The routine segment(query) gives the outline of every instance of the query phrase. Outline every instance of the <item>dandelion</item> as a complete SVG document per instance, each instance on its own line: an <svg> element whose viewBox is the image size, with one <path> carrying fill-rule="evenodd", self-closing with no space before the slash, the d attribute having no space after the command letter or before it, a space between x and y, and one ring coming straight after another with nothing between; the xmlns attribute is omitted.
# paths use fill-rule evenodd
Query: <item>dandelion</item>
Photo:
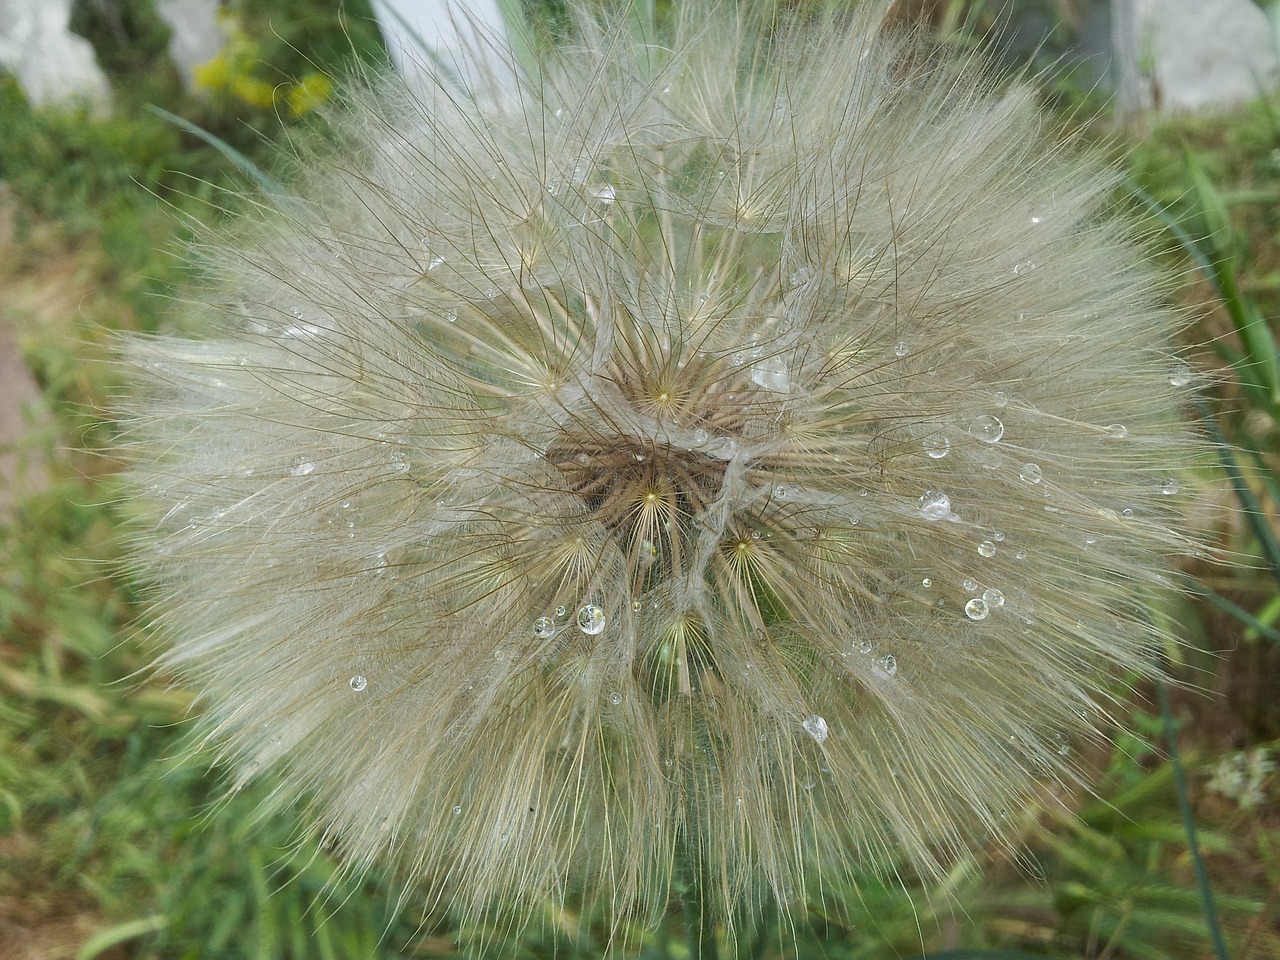
<svg viewBox="0 0 1280 960"><path fill-rule="evenodd" d="M1177 414L1193 381L1170 344L1175 325L1130 227L1101 213L1115 178L1094 160L1043 147L1031 93L994 90L971 68L933 62L883 23L883 4L844 17L690 2L660 31L574 7L577 37L514 81L434 74L412 90L391 80L345 97L332 120L339 147L304 155L290 196L262 198L198 252L210 274L206 338L151 337L129 347L143 389L126 417L142 530L134 553L173 645L161 663L206 693L205 728L245 780L270 776L281 804L305 798L313 829L334 840L351 870L387 867L466 917L523 917L542 899L584 898L619 919L661 913L680 878L696 878L709 918L746 903L796 904L830 885L906 863L930 877L979 844L999 839L1038 781L1073 778L1068 741L1105 726L1107 677L1151 673L1151 650L1166 639L1146 615L1144 596L1166 583L1168 558L1194 547L1180 532L1192 494L1174 479L1198 445Z"/></svg>

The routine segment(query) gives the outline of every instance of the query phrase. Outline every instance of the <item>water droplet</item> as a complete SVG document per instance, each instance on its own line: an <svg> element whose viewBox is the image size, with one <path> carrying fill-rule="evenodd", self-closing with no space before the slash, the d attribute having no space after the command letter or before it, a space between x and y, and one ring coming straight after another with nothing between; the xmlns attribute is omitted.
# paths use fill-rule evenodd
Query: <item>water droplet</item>
<svg viewBox="0 0 1280 960"><path fill-rule="evenodd" d="M951 514L951 501L945 493L936 493L927 490L920 501L920 510L924 517L930 520L944 520Z"/></svg>
<svg viewBox="0 0 1280 960"><path fill-rule="evenodd" d="M1019 549L1015 555L1017 560L1025 560L1027 557L1027 551L1024 549Z"/></svg>
<svg viewBox="0 0 1280 960"><path fill-rule="evenodd" d="M949 440L945 436L938 434L934 434L924 439L923 444L927 456L933 459L941 459L946 457L950 450L951 445Z"/></svg>
<svg viewBox="0 0 1280 960"><path fill-rule="evenodd" d="M595 604L586 604L577 611L577 625L583 633L592 636L599 635L605 629L606 621L606 615L604 610Z"/></svg>
<svg viewBox="0 0 1280 960"><path fill-rule="evenodd" d="M555 631L555 626L554 622L551 618L544 616L540 616L533 621L533 632L536 638L545 639L554 635Z"/></svg>
<svg viewBox="0 0 1280 960"><path fill-rule="evenodd" d="M567 608L563 605L558 605L555 611L556 618L564 619L567 615Z"/></svg>
<svg viewBox="0 0 1280 960"><path fill-rule="evenodd" d="M1172 386L1180 388L1186 386L1191 383L1193 376L1191 367L1187 363L1179 362L1174 367L1170 374L1169 381Z"/></svg>
<svg viewBox="0 0 1280 960"><path fill-rule="evenodd" d="M982 556L986 558L990 558L994 556L996 552L996 547L991 541L985 540L977 546L977 552Z"/></svg>
<svg viewBox="0 0 1280 960"><path fill-rule="evenodd" d="M730 357L730 362L735 366L739 367L744 365L746 358L744 354L740 352L735 352Z"/></svg>
<svg viewBox="0 0 1280 960"><path fill-rule="evenodd" d="M966 578L962 583L962 586L965 591L970 592L976 591L978 586L976 581L970 578Z"/></svg>
<svg viewBox="0 0 1280 960"><path fill-rule="evenodd" d="M790 389L790 374L785 361L782 356L776 354L755 360L751 367L751 378L754 383L767 390L777 393L788 393ZM753 356L759 357L762 352L762 348L757 348L752 351Z"/></svg>
<svg viewBox="0 0 1280 960"><path fill-rule="evenodd" d="M910 345L904 340L900 340L895 344L894 351L894 356L901 358L907 356L910 351Z"/></svg>
<svg viewBox="0 0 1280 960"><path fill-rule="evenodd" d="M356 692L360 692L366 689L367 685L367 680L365 676L357 674L351 677L349 681L350 689Z"/></svg>
<svg viewBox="0 0 1280 960"><path fill-rule="evenodd" d="M1042 218L1038 216L1032 216L1030 219L1030 223L1033 225L1038 225L1042 223Z"/></svg>
<svg viewBox="0 0 1280 960"><path fill-rule="evenodd" d="M779 500L785 500L789 497L789 492L787 487L783 485L777 485L773 491L774 497Z"/></svg>
<svg viewBox="0 0 1280 960"><path fill-rule="evenodd" d="M927 577L922 579L922 587L928 588L932 586L932 579Z"/></svg>
<svg viewBox="0 0 1280 960"><path fill-rule="evenodd" d="M452 808L452 812L454 816L458 816L462 813L462 809L461 805L456 805Z"/></svg>
<svg viewBox="0 0 1280 960"><path fill-rule="evenodd" d="M656 560L658 556L658 548L650 539L645 539L640 541L637 547L637 558L641 567L645 569L651 566Z"/></svg>
<svg viewBox="0 0 1280 960"><path fill-rule="evenodd" d="M1109 436L1115 439L1125 439L1128 435L1128 431L1125 425L1118 423L1113 423L1106 426L1104 430Z"/></svg>
<svg viewBox="0 0 1280 960"><path fill-rule="evenodd" d="M1003 542L1006 536L1004 532L998 530L994 531L992 539L997 542Z"/></svg>
<svg viewBox="0 0 1280 960"><path fill-rule="evenodd" d="M291 467L289 471L291 476L299 477L311 474L315 468L315 463L307 461L300 461Z"/></svg>
<svg viewBox="0 0 1280 960"><path fill-rule="evenodd" d="M444 318L446 322L451 324L456 322L457 318L457 312L453 310L449 310L444 314Z"/></svg>
<svg viewBox="0 0 1280 960"><path fill-rule="evenodd" d="M1036 268L1036 264L1032 261L1028 259L1021 262L1013 267L1013 272L1015 276L1019 276L1024 275L1032 271Z"/></svg>
<svg viewBox="0 0 1280 960"><path fill-rule="evenodd" d="M1002 407L1007 405L1008 398L1005 391L996 391L993 398L997 406Z"/></svg>
<svg viewBox="0 0 1280 960"><path fill-rule="evenodd" d="M615 706L620 705L623 699L621 693L616 691L609 693L609 703Z"/></svg>
<svg viewBox="0 0 1280 960"><path fill-rule="evenodd" d="M993 444L999 441L1004 435L1004 425L1000 419L991 415L980 415L971 422L969 429L970 434L976 439L985 443Z"/></svg>
<svg viewBox="0 0 1280 960"><path fill-rule="evenodd" d="M815 714L805 718L802 722L802 726L806 731L819 745L827 739L829 732L827 723L823 717Z"/></svg>
<svg viewBox="0 0 1280 960"><path fill-rule="evenodd" d="M701 446L707 443L709 437L708 433L705 429L699 428L694 430L693 435L694 446Z"/></svg>
<svg viewBox="0 0 1280 960"><path fill-rule="evenodd" d="M1030 483L1037 484L1041 482L1042 478L1042 471L1039 465L1034 463L1026 463L1020 468L1019 475L1022 480Z"/></svg>
<svg viewBox="0 0 1280 960"><path fill-rule="evenodd" d="M895 676L898 668L896 657L891 654L885 654L877 658L873 671L883 678L886 678Z"/></svg>
<svg viewBox="0 0 1280 960"><path fill-rule="evenodd" d="M871 653L874 644L868 638L860 638L857 644L859 652L865 655Z"/></svg>
<svg viewBox="0 0 1280 960"><path fill-rule="evenodd" d="M992 588L984 591L982 595L982 599L990 607L1002 607L1005 603L1005 598L1002 592L997 589Z"/></svg>
<svg viewBox="0 0 1280 960"><path fill-rule="evenodd" d="M1121 511L1121 516L1126 519L1131 519L1134 515L1134 511L1130 508L1126 508Z"/></svg>
<svg viewBox="0 0 1280 960"><path fill-rule="evenodd" d="M967 617L975 621L979 621L984 619L988 616L989 608L988 601L981 598L972 598L966 604L964 609Z"/></svg>
<svg viewBox="0 0 1280 960"><path fill-rule="evenodd" d="M1162 494L1167 495L1173 495L1179 492L1180 486L1178 481L1171 477L1164 479L1161 490Z"/></svg>
<svg viewBox="0 0 1280 960"><path fill-rule="evenodd" d="M340 504L340 508L344 510L348 510L352 508L352 502L349 500L343 500Z"/></svg>

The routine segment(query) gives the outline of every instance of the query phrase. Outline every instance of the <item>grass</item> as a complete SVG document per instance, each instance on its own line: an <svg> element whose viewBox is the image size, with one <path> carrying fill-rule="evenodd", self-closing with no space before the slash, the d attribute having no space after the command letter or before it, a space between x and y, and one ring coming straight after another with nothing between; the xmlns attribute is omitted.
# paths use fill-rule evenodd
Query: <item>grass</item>
<svg viewBox="0 0 1280 960"><path fill-rule="evenodd" d="M144 108L154 102L265 165L271 142L312 119L238 101L229 91L202 102L176 93L141 5L123 4L138 17L105 59L122 94L113 119L30 109L13 83L0 77L0 216L11 228L0 249L1 314L40 385L39 403L18 452L39 480L0 520L0 957L51 960L452 957L494 932L420 925L379 877L350 881L316 841L300 841L295 821L255 814L268 784L228 796L218 771L186 756L192 693L146 671L151 656L132 586L116 569L122 533L113 485L112 424L101 414L118 385L108 359L111 331L156 329L188 277L179 257L185 214L205 215L241 173L212 143ZM1130 201L1147 210L1170 265L1187 277L1181 295L1195 321L1187 332L1213 382L1204 407L1235 450L1212 522L1235 563L1188 570L1208 600L1171 599L1162 614L1178 624L1188 646L1168 653L1178 686L1164 715L1156 689L1136 690L1122 738L1079 759L1096 774L1094 794L1046 796L1040 810L1015 815L1024 850L1020 863L993 854L958 865L941 888L927 889L911 878L824 893L850 905L857 922L846 926L816 898L808 917L754 918L756 934L739 945L740 957L929 958L1069 957L1263 960L1280 955L1280 784L1241 751L1280 750L1280 548L1276 547L1280 398L1273 320L1280 312L1280 100L1272 98L1231 113L1149 125L1117 136L1133 177ZM243 18L260 56L249 67L265 78L289 80L354 48L376 58L362 27L343 30L298 0ZM634 931L630 952L649 960L690 956L679 922L663 931ZM600 946L587 935L557 947L537 932L514 948L521 957L596 957ZM548 912L543 928L576 927Z"/></svg>

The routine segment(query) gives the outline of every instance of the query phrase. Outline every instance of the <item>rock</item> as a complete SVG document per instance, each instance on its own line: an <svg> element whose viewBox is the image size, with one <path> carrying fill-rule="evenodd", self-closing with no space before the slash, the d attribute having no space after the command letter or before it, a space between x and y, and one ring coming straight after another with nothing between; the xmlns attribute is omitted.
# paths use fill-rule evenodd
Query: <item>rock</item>
<svg viewBox="0 0 1280 960"><path fill-rule="evenodd" d="M187 90L193 90L195 69L215 58L229 41L218 19L219 0L155 0L155 13L171 30L169 52L182 77Z"/></svg>
<svg viewBox="0 0 1280 960"><path fill-rule="evenodd" d="M30 102L36 106L80 100L87 103L95 112L108 112L110 105L110 87L88 41L71 33L69 27L72 0L0 0L0 67L16 76Z"/></svg>
<svg viewBox="0 0 1280 960"><path fill-rule="evenodd" d="M1117 15L1130 8L1136 24L1137 50L1129 53L1138 60L1140 78L1136 101L1169 112L1228 105L1254 99L1275 88L1280 77L1280 62L1267 16L1252 0L1114 0Z"/></svg>
<svg viewBox="0 0 1280 960"><path fill-rule="evenodd" d="M394 65L406 76L412 76L424 59L438 55L447 66L461 65L464 78L472 59L466 52L476 48L492 55L494 40L505 47L506 28L496 0L472 0L462 3L451 0L371 0ZM500 74L508 71L510 60L508 56L489 57L492 69Z"/></svg>

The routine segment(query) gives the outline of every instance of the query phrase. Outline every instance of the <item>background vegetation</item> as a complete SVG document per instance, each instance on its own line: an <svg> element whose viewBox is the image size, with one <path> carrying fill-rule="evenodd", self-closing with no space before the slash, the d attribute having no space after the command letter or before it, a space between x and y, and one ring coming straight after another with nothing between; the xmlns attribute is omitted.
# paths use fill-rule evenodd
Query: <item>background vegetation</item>
<svg viewBox="0 0 1280 960"><path fill-rule="evenodd" d="M254 815L264 785L229 797L215 770L186 757L192 694L146 672L151 655L132 588L115 566L122 539L108 407L119 376L108 360L114 331L157 329L188 280L180 255L187 218L218 216L225 189L244 179L228 152L150 107L185 119L270 171L275 144L324 123L315 110L355 57L376 65L386 58L365 3L292 0L228 4L236 25L232 47L202 73L203 94L185 95L164 51L168 36L145 0L81 0L75 25L93 39L117 92L111 119L30 107L13 80L0 76L0 331L15 338L39 386L25 439L8 451L20 466L14 489L0 492L0 957L31 960L453 957L487 933L448 926L422 930L375 876L362 884L339 878L324 849L295 843L295 824ZM1026 857L1018 864L987 855L959 865L940 890L909 878L829 894L846 902L852 922L831 917L820 903L788 928L763 917L758 940L737 946L742 957L1135 958L1280 958L1280 781L1273 769L1280 738L1280 548L1274 530L1280 499L1280 381L1273 327L1280 301L1280 97L1228 113L1175 120L1142 117L1122 127L1061 70L1045 98L1069 124L1094 116L1087 131L1132 170L1129 186L1115 201L1143 212L1193 322L1186 335L1214 384L1200 411L1232 443L1203 521L1236 563L1187 570L1197 597L1168 600L1164 611L1187 645L1165 652L1180 688L1133 690L1120 742L1080 759L1094 773L1095 794L1052 796L1017 822ZM985 3L926 3L945 43L977 44L995 21ZM634 931L629 952L653 960L690 955L680 921L663 931ZM557 948L537 930L514 947L520 957L599 957L600 945L584 934ZM577 928L549 910L543 930ZM1071 34L1065 17L1053 42Z"/></svg>

